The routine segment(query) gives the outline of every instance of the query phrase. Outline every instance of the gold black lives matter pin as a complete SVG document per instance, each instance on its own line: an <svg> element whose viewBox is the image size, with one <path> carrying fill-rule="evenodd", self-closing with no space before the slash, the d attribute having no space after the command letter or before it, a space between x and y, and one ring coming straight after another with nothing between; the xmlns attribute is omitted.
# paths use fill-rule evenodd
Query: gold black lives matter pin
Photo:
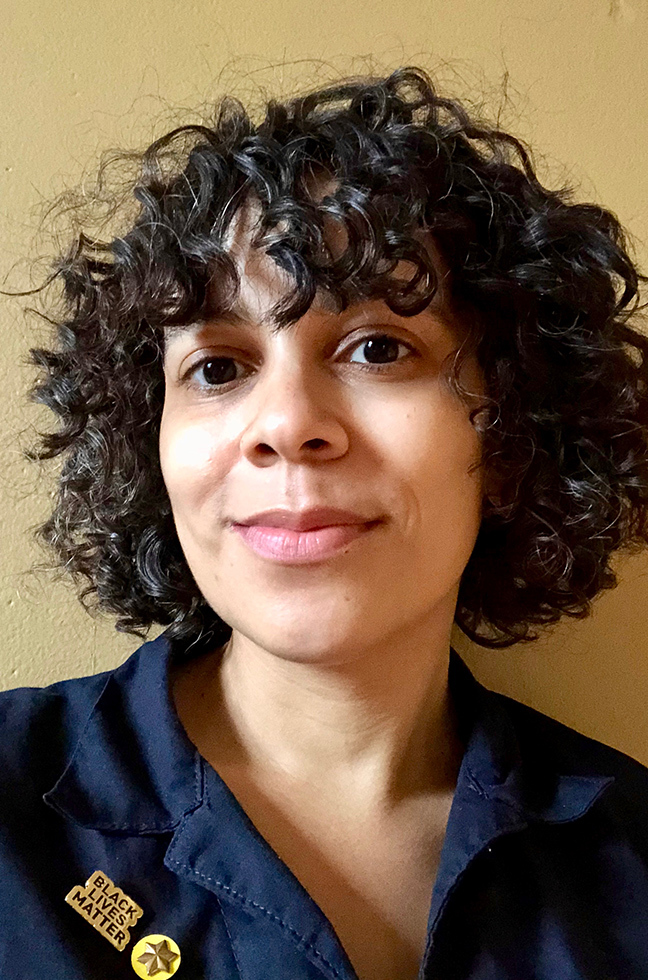
<svg viewBox="0 0 648 980"><path fill-rule="evenodd" d="M143 910L102 871L95 871L88 879L85 886L74 886L66 896L65 901L71 906L119 950L123 950L130 940L129 930L143 914Z"/></svg>

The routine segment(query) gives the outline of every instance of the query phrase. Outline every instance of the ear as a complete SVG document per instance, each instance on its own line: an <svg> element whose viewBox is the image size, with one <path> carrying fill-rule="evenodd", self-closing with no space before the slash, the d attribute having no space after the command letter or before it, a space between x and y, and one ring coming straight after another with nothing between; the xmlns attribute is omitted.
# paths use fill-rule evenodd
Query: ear
<svg viewBox="0 0 648 980"><path fill-rule="evenodd" d="M502 492L505 480L504 476L495 472L491 468L486 470L484 477L482 496L482 508L484 516L500 509L504 506Z"/></svg>

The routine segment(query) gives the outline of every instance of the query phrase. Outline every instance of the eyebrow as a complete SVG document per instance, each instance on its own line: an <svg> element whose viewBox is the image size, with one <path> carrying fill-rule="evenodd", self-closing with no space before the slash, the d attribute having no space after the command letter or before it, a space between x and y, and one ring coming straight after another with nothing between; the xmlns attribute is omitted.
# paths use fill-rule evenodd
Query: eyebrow
<svg viewBox="0 0 648 980"><path fill-rule="evenodd" d="M198 329L211 326L215 328L221 325L241 328L246 327L256 329L267 327L273 335L280 329L289 329L298 321L289 321L280 328L270 312L260 318L248 316L232 308L220 310L215 309L206 312L203 316L182 324L170 325L164 328L165 339L171 340L193 329ZM332 317L347 315L350 319L354 313L354 309L372 302L380 302L380 297L366 297L351 301L345 309L338 310L333 299L327 292L323 291L310 306L317 306L317 312ZM432 302L425 310L446 319L444 312ZM395 316L400 316L385 303L387 310Z"/></svg>
<svg viewBox="0 0 648 980"><path fill-rule="evenodd" d="M164 327L164 333L165 337L172 338L193 329L209 325L221 324L231 326L237 326L250 325L252 321L233 311L224 311L222 312L212 312L190 321L186 323L169 325Z"/></svg>
<svg viewBox="0 0 648 980"><path fill-rule="evenodd" d="M219 325L239 327L249 326L256 327L268 327L271 331L276 321L271 314L271 309L260 318L246 315L244 311L237 312L236 308L224 309L213 308L207 311L204 315L186 323L169 325L164 328L165 336L171 338L197 327L212 325ZM312 302L311 307L316 306L318 312L334 316L347 311L339 311L332 297L325 291ZM354 306L361 305L363 300L349 303L347 310L352 310ZM292 322L285 323L285 328L292 326Z"/></svg>

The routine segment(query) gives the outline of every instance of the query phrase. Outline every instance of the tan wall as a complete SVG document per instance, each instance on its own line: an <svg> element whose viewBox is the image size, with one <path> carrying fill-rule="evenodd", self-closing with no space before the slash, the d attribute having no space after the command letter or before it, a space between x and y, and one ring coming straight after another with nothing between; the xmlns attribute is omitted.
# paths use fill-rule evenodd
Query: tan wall
<svg viewBox="0 0 648 980"><path fill-rule="evenodd" d="M637 258L648 267L648 6L644 0L379 0L364 3L345 0L35 0L6 0L3 6L0 150L0 280L15 289L31 284L26 257L42 246L36 238L41 203L77 180L103 147L140 144L175 122L174 106L197 106L231 87L258 100L262 89L282 94L345 73L366 70L369 55L378 70L413 62L432 69L451 92L483 99L492 112L502 109L502 122L538 147L541 176L548 182L580 184L579 198L596 200L614 210L636 238ZM21 456L42 416L24 401L30 370L24 366L26 352L37 336L35 320L24 317L21 302L4 300L1 307L0 390L2 534L0 541L0 686L39 684L111 667L136 647L136 638L115 635L111 622L94 621L79 609L69 587L30 575L27 570L40 556L28 530L47 509L49 486ZM620 588L600 598L590 621L563 624L539 644L497 653L456 643L480 679L648 763L648 558L623 563Z"/></svg>

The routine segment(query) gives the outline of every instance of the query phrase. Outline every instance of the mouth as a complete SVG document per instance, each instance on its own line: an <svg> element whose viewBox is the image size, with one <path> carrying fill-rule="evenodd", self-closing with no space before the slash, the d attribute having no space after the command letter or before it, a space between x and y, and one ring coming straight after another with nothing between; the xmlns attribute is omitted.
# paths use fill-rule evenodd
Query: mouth
<svg viewBox="0 0 648 980"><path fill-rule="evenodd" d="M329 525L307 530L295 530L284 527L257 525L232 524L232 529L238 533L249 548L260 557L284 564L305 564L322 562L333 557L354 543L366 538L368 533L384 523L381 519L362 523Z"/></svg>

